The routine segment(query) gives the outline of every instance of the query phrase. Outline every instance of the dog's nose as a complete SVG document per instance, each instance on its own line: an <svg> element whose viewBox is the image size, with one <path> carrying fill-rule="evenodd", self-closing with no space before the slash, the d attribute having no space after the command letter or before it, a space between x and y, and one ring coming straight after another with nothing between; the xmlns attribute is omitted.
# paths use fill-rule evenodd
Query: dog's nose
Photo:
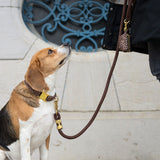
<svg viewBox="0 0 160 160"><path fill-rule="evenodd" d="M68 43L64 43L63 46L67 46L66 47L71 45L67 42Z"/></svg>

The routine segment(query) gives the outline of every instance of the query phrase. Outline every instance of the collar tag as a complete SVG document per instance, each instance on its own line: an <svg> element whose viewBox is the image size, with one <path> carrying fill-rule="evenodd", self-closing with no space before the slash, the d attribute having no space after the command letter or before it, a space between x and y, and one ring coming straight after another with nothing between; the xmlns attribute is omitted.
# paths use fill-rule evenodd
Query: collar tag
<svg viewBox="0 0 160 160"><path fill-rule="evenodd" d="M39 98L43 100L43 101L47 101L46 100L48 96L48 94L46 94L43 90Z"/></svg>

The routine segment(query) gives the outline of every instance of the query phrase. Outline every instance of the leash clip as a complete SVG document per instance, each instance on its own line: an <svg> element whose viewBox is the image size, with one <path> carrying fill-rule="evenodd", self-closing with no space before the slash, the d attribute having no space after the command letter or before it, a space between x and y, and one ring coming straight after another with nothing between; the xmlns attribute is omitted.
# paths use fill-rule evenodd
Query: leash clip
<svg viewBox="0 0 160 160"><path fill-rule="evenodd" d="M56 119L57 128L58 130L63 129L62 123L61 119L57 120Z"/></svg>
<svg viewBox="0 0 160 160"><path fill-rule="evenodd" d="M59 130L63 129L61 118L60 114L57 112L57 115L55 112L54 117L57 127L58 131Z"/></svg>
<svg viewBox="0 0 160 160"><path fill-rule="evenodd" d="M124 30L125 32L128 28L128 24L130 23L129 19L128 22L125 18L124 23Z"/></svg>
<svg viewBox="0 0 160 160"><path fill-rule="evenodd" d="M58 111L58 103L59 99L58 96L56 96L54 101L55 107L55 112L56 112L54 116L55 117L55 121L57 125L57 129L59 130L63 128L62 124L61 117Z"/></svg>
<svg viewBox="0 0 160 160"><path fill-rule="evenodd" d="M58 103L59 99L58 96L56 96L54 101L55 107L56 116L58 113Z"/></svg>

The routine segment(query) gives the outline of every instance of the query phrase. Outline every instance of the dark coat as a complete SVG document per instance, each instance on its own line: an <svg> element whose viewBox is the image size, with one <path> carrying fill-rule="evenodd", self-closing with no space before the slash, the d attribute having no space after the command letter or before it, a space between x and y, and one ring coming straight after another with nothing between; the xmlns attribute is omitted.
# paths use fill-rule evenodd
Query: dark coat
<svg viewBox="0 0 160 160"><path fill-rule="evenodd" d="M154 39L160 39L160 0L136 0L136 3L135 8L133 13L132 22L132 27L131 25L132 31L132 43L135 44L143 42L147 42Z"/></svg>
<svg viewBox="0 0 160 160"><path fill-rule="evenodd" d="M151 40L158 39L160 40L160 0L136 0L136 3L131 22L131 28L130 32L131 36L131 43L132 43L131 47L132 51L135 51L143 53L148 53L148 51L147 42ZM108 21L106 25L106 29L104 39L103 46L101 46L105 49L114 50L116 49L116 45L118 38L119 27L120 23L122 8L124 6L111 3L110 4L110 10L108 16Z"/></svg>
<svg viewBox="0 0 160 160"><path fill-rule="evenodd" d="M148 53L147 41L148 42L154 40L160 40L160 0L136 0L136 3L132 18L131 29L131 30L132 50L135 51L141 52Z"/></svg>
<svg viewBox="0 0 160 160"><path fill-rule="evenodd" d="M105 35L104 36L102 48L104 49L111 50L116 50L117 43L118 39L118 35L119 31L120 23L122 13L123 5L115 4L110 2L110 7L108 15L108 19L106 25Z"/></svg>

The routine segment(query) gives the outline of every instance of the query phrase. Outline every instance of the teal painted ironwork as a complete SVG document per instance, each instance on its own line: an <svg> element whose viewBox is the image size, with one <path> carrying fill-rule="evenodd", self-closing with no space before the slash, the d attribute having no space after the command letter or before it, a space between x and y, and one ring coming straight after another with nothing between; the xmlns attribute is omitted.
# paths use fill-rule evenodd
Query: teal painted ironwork
<svg viewBox="0 0 160 160"><path fill-rule="evenodd" d="M97 2L99 1L86 0L82 0L76 1L70 5L64 4L66 3L61 3L61 0L28 0L24 0L23 9L23 18L26 25L31 24L35 25L40 24L42 24L41 33L42 38L46 41L48 41L45 35L45 31L52 33L56 31L57 27L61 28L67 32L62 38L62 43L66 43L67 42L71 44L72 44L72 38L70 37L78 37L78 39L76 43L75 42L75 47L76 51L90 52L97 51L98 48L97 43L95 39L100 36L103 37L105 29L105 27L103 27L99 29L93 29L93 25L100 22L103 18L106 22L109 9L109 4L108 2L103 5L99 3ZM48 15L47 15L43 18L39 20L34 20L34 14L33 10L35 5L45 9L46 10L47 10ZM72 21L76 24L81 25L81 29L77 30L76 30L65 25L68 20ZM92 45L86 46L81 45L84 40L88 40ZM53 7L52 8L48 5L46 4L49 2L53 3ZM51 24L49 21L51 17L53 21ZM103 40L104 39L101 39L101 44Z"/></svg>

